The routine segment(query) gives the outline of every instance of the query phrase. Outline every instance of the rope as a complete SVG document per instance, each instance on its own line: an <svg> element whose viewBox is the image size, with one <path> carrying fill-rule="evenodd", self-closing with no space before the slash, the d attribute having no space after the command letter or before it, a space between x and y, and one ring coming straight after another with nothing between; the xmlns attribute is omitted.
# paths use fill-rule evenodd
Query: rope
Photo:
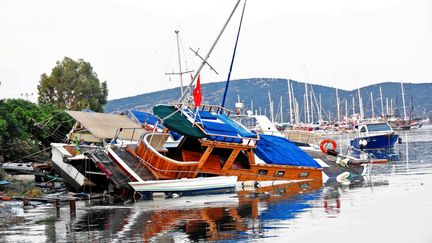
<svg viewBox="0 0 432 243"><path fill-rule="evenodd" d="M44 152L47 150L51 149L51 147L49 147L47 148L42 150L31 154L29 155L24 156L13 161L10 161L10 163L16 162L25 158L27 158L34 155Z"/></svg>

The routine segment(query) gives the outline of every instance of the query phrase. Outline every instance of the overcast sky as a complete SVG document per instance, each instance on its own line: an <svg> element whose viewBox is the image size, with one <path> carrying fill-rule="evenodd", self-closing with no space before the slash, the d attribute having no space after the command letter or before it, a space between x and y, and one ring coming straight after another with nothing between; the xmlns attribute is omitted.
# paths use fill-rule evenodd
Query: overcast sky
<svg viewBox="0 0 432 243"><path fill-rule="evenodd" d="M76 59L81 58L91 63L100 80L108 82L110 100L179 86L179 77L166 77L165 72L178 71L175 29L179 30L183 50L181 55L183 68L197 69L199 61L188 48L200 49L200 54L205 55L234 6L235 0L185 0L181 1L107 0L94 1L82 0L67 1L55 0L0 0L0 98L11 97L21 97L20 93L34 93L30 100L36 100L37 87L42 73L50 73L56 62L66 56ZM428 0L325 0L276 0L272 1L248 0L245 13L232 79L259 77L272 78L286 78L350 90L366 85L385 81L432 82L432 1ZM242 2L208 62L219 72L218 76L207 68L202 71L201 78L202 83L226 80L241 12ZM190 80L187 76L185 82Z"/></svg>

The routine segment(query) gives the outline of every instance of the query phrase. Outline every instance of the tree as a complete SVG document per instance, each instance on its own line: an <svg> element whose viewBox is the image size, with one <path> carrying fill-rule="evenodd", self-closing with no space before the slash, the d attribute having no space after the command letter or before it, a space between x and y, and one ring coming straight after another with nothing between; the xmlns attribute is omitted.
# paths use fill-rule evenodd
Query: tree
<svg viewBox="0 0 432 243"><path fill-rule="evenodd" d="M107 102L108 90L106 81L100 83L99 80L90 63L86 62L82 59L78 59L78 61L65 57L61 62L57 61L56 65L52 70L50 75L42 74L38 88L39 95L38 100L39 104L52 104L61 109L77 110L90 109L99 112L103 112L103 107Z"/></svg>
<svg viewBox="0 0 432 243"><path fill-rule="evenodd" d="M18 160L24 157L34 160L47 160L49 157L49 152L39 153L49 146L51 142L63 142L67 133L69 132L74 122L64 111L56 108L52 105L43 105L39 106L35 104L22 99L8 99L4 100L0 100L0 154L7 161L11 161Z"/></svg>

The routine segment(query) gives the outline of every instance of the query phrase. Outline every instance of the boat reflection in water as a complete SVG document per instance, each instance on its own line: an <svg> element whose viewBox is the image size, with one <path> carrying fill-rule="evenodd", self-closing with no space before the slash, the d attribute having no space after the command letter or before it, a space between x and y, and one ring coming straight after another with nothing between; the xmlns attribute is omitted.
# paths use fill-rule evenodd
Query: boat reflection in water
<svg viewBox="0 0 432 243"><path fill-rule="evenodd" d="M182 197L171 199L163 199L138 202L129 207L101 206L92 206L85 210L72 225L73 238L80 240L90 240L101 239L139 241L158 240L222 240L265 237L266 230L272 228L271 221L276 221L293 219L298 214L312 207L313 201L321 197L321 180L307 182L286 184L269 187L244 189L232 194L209 195L200 197Z"/></svg>

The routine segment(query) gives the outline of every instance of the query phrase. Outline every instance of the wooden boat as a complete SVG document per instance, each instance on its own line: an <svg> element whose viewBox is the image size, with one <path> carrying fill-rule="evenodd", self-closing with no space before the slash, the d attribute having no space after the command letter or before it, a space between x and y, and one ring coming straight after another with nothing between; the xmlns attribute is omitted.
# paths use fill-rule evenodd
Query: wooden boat
<svg viewBox="0 0 432 243"><path fill-rule="evenodd" d="M275 125L264 115L258 115L248 114L247 116L243 115L237 115L233 117L243 124L258 132L266 134L271 134L277 136L283 136L295 144L320 164L323 169L324 174L330 179L334 179L343 172L348 172L351 174L360 175L366 171L367 164L363 163L364 164L353 163L348 166L342 166L337 163L337 156L328 156L328 154L320 150L320 144L324 139L322 136L313 132L298 130L287 130L282 133L278 131ZM356 158L351 158L353 162Z"/></svg>
<svg viewBox="0 0 432 243"><path fill-rule="evenodd" d="M202 176L237 176L238 181L269 181L284 180L289 181L322 180L322 168L306 154L300 150L299 158L306 161L292 161L288 162L289 158L284 158L281 164L265 162L255 154L263 147L259 145L269 137L262 137L258 134L250 132L227 116L230 111L217 106L203 106L199 112L200 122L195 124L191 121L194 111L176 106L159 106L154 108L155 115L162 119L164 126L184 136L177 147L166 147L165 143L169 136L167 130L163 133L148 133L143 135L136 146L132 145L126 145L126 150L136 158L149 170L156 180L163 180L185 178L194 178ZM220 128L220 133L213 133L210 129L213 125L216 130ZM290 150L285 152L290 155ZM208 121L212 120L213 124ZM271 148L276 150L279 148Z"/></svg>

